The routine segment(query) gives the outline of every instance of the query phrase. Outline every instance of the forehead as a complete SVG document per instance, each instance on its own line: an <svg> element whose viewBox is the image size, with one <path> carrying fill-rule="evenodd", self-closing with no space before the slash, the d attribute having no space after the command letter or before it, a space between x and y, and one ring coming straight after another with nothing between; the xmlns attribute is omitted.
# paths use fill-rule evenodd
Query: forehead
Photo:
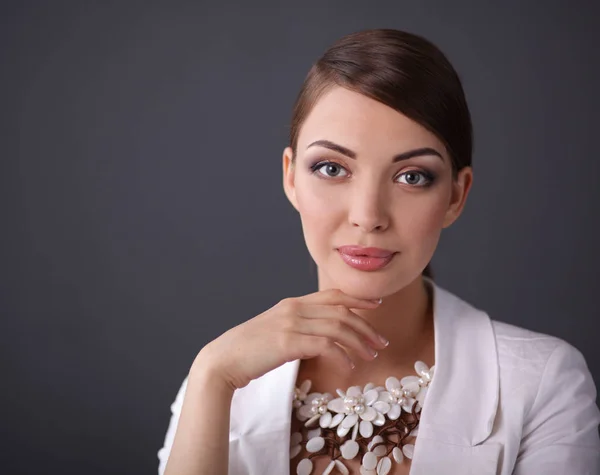
<svg viewBox="0 0 600 475"><path fill-rule="evenodd" d="M356 151L360 154L361 150L377 151L383 153L395 154L405 149L430 146L445 154L445 148L436 136L416 122L388 106L361 94L341 87L335 87L322 96L316 103L303 124L298 137L298 149L301 153L313 140L324 139L333 141Z"/></svg>

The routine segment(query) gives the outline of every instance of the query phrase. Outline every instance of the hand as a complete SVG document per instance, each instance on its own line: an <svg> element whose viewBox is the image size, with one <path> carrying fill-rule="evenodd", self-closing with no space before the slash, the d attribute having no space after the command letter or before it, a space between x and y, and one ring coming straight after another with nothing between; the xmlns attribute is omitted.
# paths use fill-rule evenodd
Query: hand
<svg viewBox="0 0 600 475"><path fill-rule="evenodd" d="M251 381L289 361L312 358L321 355L337 358L341 364L355 366L342 346L354 349L366 360L371 360L376 356L375 351L388 345L368 321L351 311L350 308L373 309L379 305L376 301L352 297L337 289L330 289L298 297L284 299L263 313L229 330L205 346L198 355L190 372L207 371L212 375L220 378L234 390L245 386Z"/></svg>

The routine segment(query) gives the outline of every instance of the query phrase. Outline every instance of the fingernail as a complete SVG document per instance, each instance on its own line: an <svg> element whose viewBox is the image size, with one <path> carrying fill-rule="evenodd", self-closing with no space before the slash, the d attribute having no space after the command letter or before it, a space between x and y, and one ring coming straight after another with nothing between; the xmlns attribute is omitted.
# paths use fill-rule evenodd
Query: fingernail
<svg viewBox="0 0 600 475"><path fill-rule="evenodd" d="M389 345L389 341L385 338L383 336L379 336L379 338L382 343L383 344L387 347Z"/></svg>
<svg viewBox="0 0 600 475"><path fill-rule="evenodd" d="M371 300L373 303L380 304L382 303L382 298L378 299L375 299Z"/></svg>

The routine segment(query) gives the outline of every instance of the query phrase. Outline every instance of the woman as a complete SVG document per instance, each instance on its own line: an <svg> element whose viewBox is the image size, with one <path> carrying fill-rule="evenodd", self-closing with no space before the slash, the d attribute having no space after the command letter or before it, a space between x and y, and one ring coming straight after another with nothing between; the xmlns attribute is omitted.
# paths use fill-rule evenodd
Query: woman
<svg viewBox="0 0 600 475"><path fill-rule="evenodd" d="M403 32L385 29L350 34L334 44L310 70L294 107L289 147L283 152L283 186L288 199L300 215L307 247L318 268L318 292L281 301L273 307L218 337L200 350L175 400L164 446L159 452L159 474L311 474L331 473L374 474L580 475L600 473L599 410L595 403L596 389L581 352L560 339L499 322L433 283L428 266L442 230L455 222L463 210L472 182L472 125L461 82L445 56L425 38Z"/></svg>

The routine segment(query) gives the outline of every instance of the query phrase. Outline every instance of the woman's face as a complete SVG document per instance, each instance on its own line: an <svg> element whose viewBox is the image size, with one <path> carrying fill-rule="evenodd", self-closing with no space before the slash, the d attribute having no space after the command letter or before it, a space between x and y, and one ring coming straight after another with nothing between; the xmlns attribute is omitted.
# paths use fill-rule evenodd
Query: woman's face
<svg viewBox="0 0 600 475"><path fill-rule="evenodd" d="M377 298L395 293L416 279L432 258L442 230L454 222L462 210L472 179L471 168L462 169L456 181L452 179L451 163L446 149L437 137L423 127L392 108L360 94L341 87L335 87L322 96L304 122L299 134L295 164L291 165L292 151L288 146L283 155L284 187L287 196L300 215L307 247L319 270L320 288L339 288L349 294L364 298ZM349 245L382 248L396 253L386 266L374 271L359 270L347 264L337 248ZM401 156L416 150L424 150L407 159Z"/></svg>

